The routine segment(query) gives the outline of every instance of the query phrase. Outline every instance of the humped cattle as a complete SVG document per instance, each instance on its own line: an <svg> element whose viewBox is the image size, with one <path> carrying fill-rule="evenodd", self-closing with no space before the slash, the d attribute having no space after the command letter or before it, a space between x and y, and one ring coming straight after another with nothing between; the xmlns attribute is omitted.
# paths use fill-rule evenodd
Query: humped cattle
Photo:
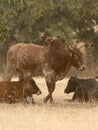
<svg viewBox="0 0 98 130"><path fill-rule="evenodd" d="M37 75L43 74L44 78L45 76L46 83L48 90L49 94L45 97L44 102L48 102L46 101L50 100L50 102L53 102L52 94L55 89L55 87L56 81L64 79L65 76L72 66L76 68L77 69L81 70L81 71L85 69L84 55L81 51L81 49L82 47L79 48L70 46L67 48L65 48L63 44L61 42L57 37L47 37L45 41L45 46L43 46L32 44L19 43L14 45L9 48L7 55L7 63L6 80L10 80L17 70L17 68L21 70L20 76L21 78L24 74L29 73L34 76Z"/></svg>

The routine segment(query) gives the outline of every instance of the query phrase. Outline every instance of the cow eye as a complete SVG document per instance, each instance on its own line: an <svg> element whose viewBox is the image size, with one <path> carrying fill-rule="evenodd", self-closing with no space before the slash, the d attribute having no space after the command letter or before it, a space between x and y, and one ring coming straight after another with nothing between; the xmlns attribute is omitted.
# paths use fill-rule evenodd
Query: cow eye
<svg viewBox="0 0 98 130"><path fill-rule="evenodd" d="M73 58L78 59L78 56L76 55L73 56L75 57Z"/></svg>
<svg viewBox="0 0 98 130"><path fill-rule="evenodd" d="M35 82L32 80L30 80L30 83L31 85L35 85Z"/></svg>

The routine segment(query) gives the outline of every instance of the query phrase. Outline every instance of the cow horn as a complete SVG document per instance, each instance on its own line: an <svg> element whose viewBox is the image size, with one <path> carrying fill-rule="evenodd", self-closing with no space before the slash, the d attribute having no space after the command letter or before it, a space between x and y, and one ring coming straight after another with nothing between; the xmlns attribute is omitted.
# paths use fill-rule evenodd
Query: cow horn
<svg viewBox="0 0 98 130"><path fill-rule="evenodd" d="M73 42L68 44L68 49L71 51L73 51L74 48L77 48L77 45L76 40L72 40L72 41Z"/></svg>
<svg viewBox="0 0 98 130"><path fill-rule="evenodd" d="M85 45L81 45L78 49L80 50L81 48L85 47Z"/></svg>
<svg viewBox="0 0 98 130"><path fill-rule="evenodd" d="M73 51L73 47L71 43L70 45L69 43L68 48L70 51Z"/></svg>
<svg viewBox="0 0 98 130"><path fill-rule="evenodd" d="M77 47L79 50L84 47L88 46L88 43L86 43L77 39L74 43L76 44L74 44L76 49ZM79 47L79 45L80 45L80 46Z"/></svg>

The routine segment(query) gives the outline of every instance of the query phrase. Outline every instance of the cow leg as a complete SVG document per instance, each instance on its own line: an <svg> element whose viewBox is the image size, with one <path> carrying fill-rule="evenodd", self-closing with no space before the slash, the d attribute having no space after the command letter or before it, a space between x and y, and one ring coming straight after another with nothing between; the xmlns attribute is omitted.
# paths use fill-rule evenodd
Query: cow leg
<svg viewBox="0 0 98 130"><path fill-rule="evenodd" d="M34 101L33 95L31 99L32 104L33 104L37 103Z"/></svg>
<svg viewBox="0 0 98 130"><path fill-rule="evenodd" d="M53 82L50 82L46 81L47 86L49 94L48 94L44 100L44 103L46 103L49 99L52 104L53 101L52 94L55 89L55 82L51 81Z"/></svg>
<svg viewBox="0 0 98 130"><path fill-rule="evenodd" d="M30 103L35 104L35 102L32 94L32 97L28 96L25 97L25 99L28 105Z"/></svg>
<svg viewBox="0 0 98 130"><path fill-rule="evenodd" d="M78 97L77 92L75 92L72 98L72 101L75 101Z"/></svg>
<svg viewBox="0 0 98 130"><path fill-rule="evenodd" d="M7 64L6 74L5 72L4 80L9 81L11 81L12 77L13 73L14 75L15 70L15 66L13 64L12 66L8 65Z"/></svg>
<svg viewBox="0 0 98 130"><path fill-rule="evenodd" d="M80 87L77 87L73 96L72 101L79 100L81 102L83 99L83 95Z"/></svg>
<svg viewBox="0 0 98 130"><path fill-rule="evenodd" d="M18 102L18 97L17 99L16 92L15 91L7 90L5 91L3 97L4 95L4 101L7 103L14 103Z"/></svg>
<svg viewBox="0 0 98 130"><path fill-rule="evenodd" d="M88 101L93 102L93 96L92 92L88 92Z"/></svg>
<svg viewBox="0 0 98 130"><path fill-rule="evenodd" d="M9 96L5 98L6 102L9 103L14 103L18 102L18 99L15 99L17 98L12 95L7 95Z"/></svg>
<svg viewBox="0 0 98 130"><path fill-rule="evenodd" d="M28 73L19 73L19 81L23 81L28 75ZM29 103L31 102L33 105L35 102L32 94L32 97L27 96L26 99L28 104ZM31 75L30 73L31 77L33 76Z"/></svg>

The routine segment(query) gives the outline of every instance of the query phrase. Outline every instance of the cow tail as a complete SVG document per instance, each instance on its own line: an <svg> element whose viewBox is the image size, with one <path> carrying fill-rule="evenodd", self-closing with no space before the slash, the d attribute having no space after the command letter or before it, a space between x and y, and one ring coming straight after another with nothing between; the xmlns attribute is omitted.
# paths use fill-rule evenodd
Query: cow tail
<svg viewBox="0 0 98 130"><path fill-rule="evenodd" d="M23 88L23 92L22 97L23 103L25 103L25 85Z"/></svg>

